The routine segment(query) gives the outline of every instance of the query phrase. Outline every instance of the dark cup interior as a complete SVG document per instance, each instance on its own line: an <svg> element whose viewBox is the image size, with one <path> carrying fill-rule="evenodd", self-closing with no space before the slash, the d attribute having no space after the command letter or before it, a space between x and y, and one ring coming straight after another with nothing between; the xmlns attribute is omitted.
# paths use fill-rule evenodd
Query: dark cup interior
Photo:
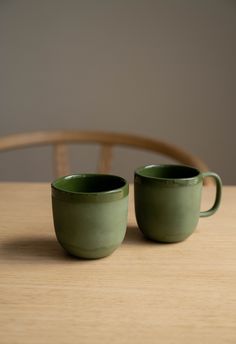
<svg viewBox="0 0 236 344"><path fill-rule="evenodd" d="M192 167L181 165L151 165L139 169L135 172L139 175L146 177L152 178L169 179L185 179L194 178L198 176L200 172L196 169Z"/></svg>
<svg viewBox="0 0 236 344"><path fill-rule="evenodd" d="M60 178L53 182L52 185L55 188L59 190L75 193L95 193L112 191L123 187L126 185L126 181L122 178L118 176L111 175L87 174L82 174L80 175L73 175Z"/></svg>

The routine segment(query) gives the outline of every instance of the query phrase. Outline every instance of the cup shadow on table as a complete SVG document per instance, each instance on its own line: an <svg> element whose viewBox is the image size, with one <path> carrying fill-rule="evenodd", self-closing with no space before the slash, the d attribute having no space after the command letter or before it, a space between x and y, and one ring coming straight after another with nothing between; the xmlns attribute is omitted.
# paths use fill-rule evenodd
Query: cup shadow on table
<svg viewBox="0 0 236 344"><path fill-rule="evenodd" d="M79 260L79 261L84 262L90 262L94 261L75 257L69 254L63 250L55 238L50 236L38 237L28 236L30 237L17 237L13 239L6 241L2 244L1 249L2 253L9 256L10 259L21 262L26 261L36 261L40 262L45 261L52 261L56 262L67 261L75 262ZM154 245L163 246L163 244L157 243L150 240L144 237L140 230L135 226L128 226L124 240L122 245Z"/></svg>
<svg viewBox="0 0 236 344"><path fill-rule="evenodd" d="M123 245L141 245L158 246L162 246L169 245L169 244L158 242L151 240L144 236L140 229L136 226L128 226L127 229L125 238L123 242Z"/></svg>
<svg viewBox="0 0 236 344"><path fill-rule="evenodd" d="M52 237L36 237L30 236L25 238L20 237L7 241L3 243L1 248L2 252L9 256L9 258L13 260L26 261L36 261L40 262L45 261L78 261L77 257L72 256L62 249L56 239ZM82 261L86 261L83 259L78 259Z"/></svg>
<svg viewBox="0 0 236 344"><path fill-rule="evenodd" d="M137 226L128 226L127 229L125 237L123 242L122 245L142 245L146 243L146 244L152 242L145 238L144 236L140 230L139 230Z"/></svg>

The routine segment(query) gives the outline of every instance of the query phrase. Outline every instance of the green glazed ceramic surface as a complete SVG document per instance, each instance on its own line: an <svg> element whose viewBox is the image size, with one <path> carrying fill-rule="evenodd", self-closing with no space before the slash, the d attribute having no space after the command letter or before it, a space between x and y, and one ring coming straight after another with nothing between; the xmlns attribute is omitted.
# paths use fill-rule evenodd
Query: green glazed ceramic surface
<svg viewBox="0 0 236 344"><path fill-rule="evenodd" d="M62 247L70 253L76 256L89 259L101 258L110 254L121 244L124 238L127 226L128 204L128 193L129 189L128 184L123 178L111 175L91 174L79 174L60 178L53 182L51 186L52 190L52 202L54 225L57 238Z"/></svg>
<svg viewBox="0 0 236 344"><path fill-rule="evenodd" d="M134 186L135 194L135 212L138 225L141 231L150 239L162 242L176 242L184 240L193 232L197 225L199 217L210 216L218 209L221 198L221 180L219 176L212 172L202 173L196 169L188 166L180 165L152 165L139 168L135 172ZM201 196L203 179L208 176L215 178L217 189L215 202L213 206L210 210L204 212L200 212Z"/></svg>

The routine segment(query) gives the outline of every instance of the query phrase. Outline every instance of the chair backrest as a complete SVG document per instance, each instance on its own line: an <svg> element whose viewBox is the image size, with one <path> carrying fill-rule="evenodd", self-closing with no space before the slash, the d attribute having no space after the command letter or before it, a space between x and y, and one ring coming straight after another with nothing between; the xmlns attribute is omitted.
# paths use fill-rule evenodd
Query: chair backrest
<svg viewBox="0 0 236 344"><path fill-rule="evenodd" d="M69 174L70 174L68 156L68 144L81 143L95 143L101 146L98 168L98 173L109 173L111 168L112 154L112 148L115 146L125 146L155 152L173 159L180 163L193 166L202 171L207 171L208 169L207 165L199 158L180 148L172 144L159 140L144 137L136 135L106 132L92 131L75 131L71 130L67 131L45 131L8 135L0 138L0 151L3 151L27 147L47 145L52 145L54 149L55 173L56 177Z"/></svg>

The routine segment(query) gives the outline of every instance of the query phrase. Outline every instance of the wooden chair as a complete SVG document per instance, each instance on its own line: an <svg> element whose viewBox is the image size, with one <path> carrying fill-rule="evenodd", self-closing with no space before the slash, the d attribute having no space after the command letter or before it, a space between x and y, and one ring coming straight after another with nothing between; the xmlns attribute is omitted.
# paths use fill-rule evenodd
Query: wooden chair
<svg viewBox="0 0 236 344"><path fill-rule="evenodd" d="M180 163L193 166L202 171L207 171L208 167L201 159L178 147L169 143L158 140L130 134L113 133L94 131L66 131L44 131L9 135L0 138L0 152L15 149L23 148L29 146L33 146L52 145L54 148L54 157L55 173L56 177L69 174L70 172L68 157L68 144L83 143L95 143L101 146L98 168L98 173L109 173L111 168L112 154L112 148L115 146L125 146L154 152L168 157Z"/></svg>

